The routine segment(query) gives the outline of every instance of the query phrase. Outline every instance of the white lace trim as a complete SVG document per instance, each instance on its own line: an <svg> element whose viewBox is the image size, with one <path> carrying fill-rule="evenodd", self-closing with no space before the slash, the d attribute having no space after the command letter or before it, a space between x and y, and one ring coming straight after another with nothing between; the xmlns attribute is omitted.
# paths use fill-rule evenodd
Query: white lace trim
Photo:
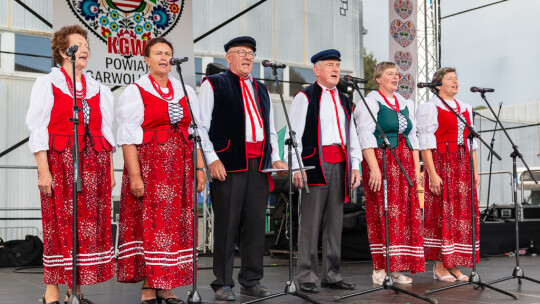
<svg viewBox="0 0 540 304"><path fill-rule="evenodd" d="M29 147L31 152L34 153L41 151L45 151L49 150L48 132L48 128L41 128L43 129L38 129L31 133L29 143Z"/></svg>
<svg viewBox="0 0 540 304"><path fill-rule="evenodd" d="M49 75L51 83L57 88L59 89L65 94L72 97L72 92L68 88L65 77L61 70L59 68L53 67L48 75ZM91 77L91 75L83 71L84 76L86 81L86 94L85 98L88 99L93 97L98 94L100 90L100 86L98 82Z"/></svg>
<svg viewBox="0 0 540 304"><path fill-rule="evenodd" d="M154 96L163 100L169 103L178 103L178 101L184 97L184 95L181 82L177 79L173 77L169 76L168 78L171 82L173 88L174 94L174 98L171 100L167 100L163 99L159 93L155 90L148 76L150 74L146 74L142 76L141 75L140 79L134 82L146 91Z"/></svg>
<svg viewBox="0 0 540 304"><path fill-rule="evenodd" d="M123 145L137 144L141 144L143 139L143 131L140 125L134 124L124 124L119 126L118 133L117 142L117 146L120 147Z"/></svg>

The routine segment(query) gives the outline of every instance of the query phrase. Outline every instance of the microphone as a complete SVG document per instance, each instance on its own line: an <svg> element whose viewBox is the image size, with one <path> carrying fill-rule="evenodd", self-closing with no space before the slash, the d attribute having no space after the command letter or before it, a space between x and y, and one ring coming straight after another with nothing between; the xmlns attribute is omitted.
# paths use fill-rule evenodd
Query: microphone
<svg viewBox="0 0 540 304"><path fill-rule="evenodd" d="M488 92L494 92L494 89L492 88L486 88L474 87L474 86L470 88L470 91L473 92L487 93Z"/></svg>
<svg viewBox="0 0 540 304"><path fill-rule="evenodd" d="M278 62L274 62L267 60L263 60L262 63L263 67L269 67L278 69L285 68L286 68L286 65Z"/></svg>
<svg viewBox="0 0 540 304"><path fill-rule="evenodd" d="M348 75L344 75L342 79L348 82L359 83L366 83L369 81L362 78L352 76Z"/></svg>
<svg viewBox="0 0 540 304"><path fill-rule="evenodd" d="M170 65L179 65L183 63L188 61L188 57L185 57L181 58L171 58L169 61Z"/></svg>
<svg viewBox="0 0 540 304"><path fill-rule="evenodd" d="M72 46L67 49L66 49L65 53L67 56L71 56L77 52L78 50L78 45L74 45Z"/></svg>
<svg viewBox="0 0 540 304"><path fill-rule="evenodd" d="M438 86L442 86L442 83L429 83L419 82L417 85L418 88L433 88Z"/></svg>

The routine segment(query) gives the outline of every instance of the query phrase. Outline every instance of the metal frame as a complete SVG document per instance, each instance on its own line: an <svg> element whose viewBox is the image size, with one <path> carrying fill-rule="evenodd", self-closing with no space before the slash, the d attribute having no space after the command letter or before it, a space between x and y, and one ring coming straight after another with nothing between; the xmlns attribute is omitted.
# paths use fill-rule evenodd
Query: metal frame
<svg viewBox="0 0 540 304"><path fill-rule="evenodd" d="M421 81L430 82L430 78L440 65L439 55L440 39L438 16L439 0L418 0L417 35L418 62L417 73L417 81ZM417 90L417 104L421 102L427 102L433 95L427 90Z"/></svg>

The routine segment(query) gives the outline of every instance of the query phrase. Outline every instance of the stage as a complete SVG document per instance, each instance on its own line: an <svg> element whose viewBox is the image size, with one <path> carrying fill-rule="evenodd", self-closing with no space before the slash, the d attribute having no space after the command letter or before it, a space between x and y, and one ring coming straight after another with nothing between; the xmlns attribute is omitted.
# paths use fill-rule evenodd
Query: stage
<svg viewBox="0 0 540 304"><path fill-rule="evenodd" d="M540 303L540 285L524 280L520 288L517 280L510 280L494 285L502 289L519 295L518 301L497 292L487 289L483 291L474 289L472 285L465 286L429 295L441 304L448 303ZM0 303L7 304L30 303L37 303L45 288L42 274L14 273L14 268L0 268L0 281L2 293L0 297ZM134 284L128 284L118 283L114 278L107 282L83 288L83 293L90 299L98 304L129 304L140 303L140 283ZM265 276L262 283L273 291L278 292L282 291L288 276L287 257L285 256L265 257ZM370 261L359 261L345 260L342 265L342 272L346 281L356 282L358 291L373 288L371 277L372 268ZM510 275L514 267L515 258L506 257L481 258L478 268L481 279L485 282ZM393 291L384 290L364 295L341 300L340 303L427 303L403 294L394 295ZM446 286L451 284L433 281L432 262L428 262L426 266L426 272L411 275L415 282L411 285L397 285L402 288L416 293L423 294L425 290ZM214 299L214 294L209 285L213 278L211 267L212 259L208 257L200 257L199 262L199 290L204 301L217 303ZM521 263L526 275L536 279L540 279L540 256L532 257L527 256L520 259ZM321 288L321 293L311 296L322 303L333 303L334 295L343 295L350 292ZM259 303L304 303L300 298L292 296L283 296ZM237 295L237 303L254 299L239 294L240 286L235 286L234 290ZM192 288L190 286L175 289L177 295L186 301L186 291ZM62 295L66 292L66 284L60 287ZM41 273L41 268L27 270ZM235 265L239 265L239 259L235 258ZM235 282L238 269L235 269Z"/></svg>

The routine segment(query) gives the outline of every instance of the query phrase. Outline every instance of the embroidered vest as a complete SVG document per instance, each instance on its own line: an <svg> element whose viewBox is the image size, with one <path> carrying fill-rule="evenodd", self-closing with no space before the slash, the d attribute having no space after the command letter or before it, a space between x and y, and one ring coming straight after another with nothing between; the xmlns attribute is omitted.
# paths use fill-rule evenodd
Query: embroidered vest
<svg viewBox="0 0 540 304"><path fill-rule="evenodd" d="M50 121L48 126L49 140L49 148L62 153L67 147L72 145L73 133L73 126L69 119L73 117L73 97L63 93L60 89L52 85L54 101L50 116ZM85 127L82 100L77 99L77 105L80 109L79 114L78 134L79 136L79 152L87 148L93 148L96 152L107 151L112 151L112 147L103 135L101 131L102 121L102 116L100 106L100 95L99 93L89 99L85 99L90 109L90 117L87 129ZM88 141L84 140L87 138L91 139Z"/></svg>
<svg viewBox="0 0 540 304"><path fill-rule="evenodd" d="M191 118L188 107L187 102L185 97L181 98L178 102L181 106L183 110L183 117L177 124L171 124L171 120L169 116L169 103L161 99L146 91L136 83L134 83L138 86L144 106L144 120L141 126L143 130L143 143L148 143L154 140L160 144L165 143L173 132L178 131L182 132L185 139L187 142L189 134L188 129L191 122Z"/></svg>
<svg viewBox="0 0 540 304"><path fill-rule="evenodd" d="M457 143L458 136L462 136L465 147L468 152L467 137L470 131L466 128L464 129L463 134L458 134L458 119L452 112L437 108L438 112L437 118L438 120L438 128L435 133L437 144L437 149L440 153L451 152L453 153L457 151L458 147L458 141ZM464 117L466 122L470 125L470 115L467 109L462 114Z"/></svg>
<svg viewBox="0 0 540 304"><path fill-rule="evenodd" d="M396 111L379 102L379 110L377 114L377 121L386 135L392 147L397 147L398 143L398 135L399 127L398 116ZM407 122L407 127L403 133L402 133L406 140L406 142L409 148L412 149L408 136L412 128L412 123L409 116L409 111L407 106L399 112L406 118ZM376 129L373 135L377 138L377 143L379 146L383 143L383 139L378 129Z"/></svg>

